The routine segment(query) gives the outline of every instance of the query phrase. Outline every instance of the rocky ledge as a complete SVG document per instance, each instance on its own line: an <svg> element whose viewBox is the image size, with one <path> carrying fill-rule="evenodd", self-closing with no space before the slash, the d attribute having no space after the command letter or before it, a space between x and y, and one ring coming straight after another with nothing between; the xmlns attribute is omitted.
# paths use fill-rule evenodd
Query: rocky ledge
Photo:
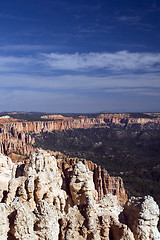
<svg viewBox="0 0 160 240"><path fill-rule="evenodd" d="M87 240L160 240L160 233L158 232L157 225L159 218L159 207L151 196L147 196L142 198L131 198L123 207L118 204L117 197L111 194L104 195L103 199L99 200L98 195L93 178L93 172L89 170L88 166L84 164L80 161L75 164L73 169L68 169L68 173L71 170L70 181L66 181L65 175L61 174L57 166L57 160L47 152L42 150L38 150L32 153L26 164L18 163L19 164L12 163L11 159L1 154L0 159L0 232L1 240Z"/></svg>

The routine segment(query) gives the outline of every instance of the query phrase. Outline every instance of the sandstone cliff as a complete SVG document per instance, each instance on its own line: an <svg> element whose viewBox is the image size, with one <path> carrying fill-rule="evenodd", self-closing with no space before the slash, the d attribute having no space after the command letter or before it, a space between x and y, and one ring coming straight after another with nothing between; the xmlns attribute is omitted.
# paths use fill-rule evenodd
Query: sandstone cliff
<svg viewBox="0 0 160 240"><path fill-rule="evenodd" d="M0 156L0 181L1 191L0 216L0 234L2 240L24 240L28 239L37 240L97 240L148 240L152 239L156 240L160 239L160 234L157 229L157 225L159 213L159 209L153 198L148 196L144 198L131 198L124 207L118 205L117 197L107 193L102 200L98 201L98 195L93 178L93 172L89 170L88 165L84 164L80 161L75 164L69 175L70 181L68 182L66 178L58 169L56 159L44 150L39 150L31 154L25 165L20 163L14 165L8 157ZM3 184L5 176L6 184ZM66 184L68 188L66 191Z"/></svg>
<svg viewBox="0 0 160 240"><path fill-rule="evenodd" d="M101 114L97 117L93 118L89 118L85 116L80 116L76 118L69 117L65 117L61 116L61 119L56 119L54 114L54 120L50 121L27 121L17 120L12 118L6 119L0 119L0 152L8 155L13 152L19 153L25 155L29 155L33 150L34 139L33 134L38 134L44 132L51 132L55 130L59 131L72 129L76 128L80 128L84 129L96 127L106 127L110 124L119 124L123 125L139 123L140 124L144 124L150 122L156 123L160 124L160 118L158 117L154 119L142 118L133 118L128 115L130 114Z"/></svg>
<svg viewBox="0 0 160 240"><path fill-rule="evenodd" d="M4 154L9 155L15 162L19 160L20 161L24 162L25 160L24 156L29 156L31 152L36 151L33 146L34 142L34 138L32 135L33 133L50 132L54 130L67 130L71 128L89 128L98 126L98 127L102 126L107 127L109 123L120 124L129 124L140 123L142 124L150 121L159 123L159 118L153 119L132 118L127 114L102 114L95 118L89 118L85 116L80 116L76 119L72 118L68 118L61 116L56 117L58 118L62 117L53 121L24 121L16 120L12 118L8 119L0 119L0 152ZM117 196L118 201L122 206L127 199L127 197L123 186L123 182L121 178L117 177L110 177L106 170L102 169L97 165L90 162L83 161L84 164L88 165L89 170L93 172L93 176L95 187L98 193L98 200L102 199L105 195L110 193ZM78 159L69 159L65 158L65 161L57 163L62 172L64 177L69 181L70 177L75 165L78 161ZM17 158L13 153L17 153L23 155ZM67 192L69 190L66 188Z"/></svg>
<svg viewBox="0 0 160 240"><path fill-rule="evenodd" d="M1 127L0 140L0 152L4 154L9 155L13 161L20 161L25 162L25 156L29 156L31 152L36 151L33 146L34 140L31 136L29 131L25 129L26 124L30 124L28 126L36 124L36 122L29 122L31 123L23 122L15 122L8 124ZM96 189L98 192L98 200L102 199L105 194L111 193L117 196L119 203L123 205L127 198L123 185L122 179L118 177L110 177L106 170L102 169L95 164L91 162L84 161L84 163L88 165L89 169L93 172L94 181ZM78 161L78 159L70 159L65 157L64 161L59 161L58 165L63 175L69 179L69 174L71 174L71 171L67 171L73 169L75 165ZM37 131L41 131L37 124ZM12 153L17 153L23 156L16 155ZM24 127L23 132L20 127ZM18 127L15 128L14 129L13 125ZM42 124L43 126L43 122L39 122ZM45 122L50 124L50 122Z"/></svg>
<svg viewBox="0 0 160 240"><path fill-rule="evenodd" d="M49 132L55 130L60 130L58 131L67 130L73 128L83 128L83 129L97 126L99 127L102 125L106 125L110 123L121 124L131 124L138 123L142 124L150 122L159 123L160 123L160 119L159 117L154 119L142 118L135 118L129 117L129 114L101 114L97 117L93 118L89 118L86 116L80 116L76 118L68 117L64 117L60 119L58 119L54 117L55 120L49 121L22 121L10 119L9 121L0 121L1 125L2 124L0 128L0 133L3 132L11 132L13 136L16 136L22 133L26 133L32 132L36 133L45 132Z"/></svg>

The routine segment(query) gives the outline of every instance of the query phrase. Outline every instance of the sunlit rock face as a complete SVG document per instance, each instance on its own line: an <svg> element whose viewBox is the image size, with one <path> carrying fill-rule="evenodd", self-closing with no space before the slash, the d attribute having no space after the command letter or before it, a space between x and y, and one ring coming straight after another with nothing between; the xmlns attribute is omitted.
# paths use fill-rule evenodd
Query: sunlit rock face
<svg viewBox="0 0 160 240"><path fill-rule="evenodd" d="M131 124L144 124L149 122L156 123L160 124L160 117L154 118L153 119L149 118L133 118L128 115L130 114L118 114L101 114L96 117L90 118L86 116L80 116L76 118L70 117L65 117L58 115L53 115L43 116L42 119L46 118L52 120L48 121L29 121L17 119L9 118L6 122L6 119L0 119L0 152L8 155L14 152L29 156L30 152L34 151L33 145L35 140L32 134L38 134L44 132L51 132L55 130L62 131L62 130L77 129L81 128L83 129L92 128L98 125L99 126L103 125L107 126L109 124L118 124L122 125Z"/></svg>
<svg viewBox="0 0 160 240"><path fill-rule="evenodd" d="M80 160L75 166L71 179L70 184L70 190L72 198L74 205L79 205L86 204L86 198L88 197L91 199L97 200L98 199L98 195L94 185L93 178L93 173L90 171L89 170L87 165L84 165Z"/></svg>
<svg viewBox="0 0 160 240"><path fill-rule="evenodd" d="M8 189L8 183L9 181L12 177L13 164L11 159L10 158L5 156L2 154L0 154L0 201L1 201L3 197L4 191L7 191Z"/></svg>
<svg viewBox="0 0 160 240"><path fill-rule="evenodd" d="M88 239L99 240L147 240L152 239L159 240L160 236L157 228L157 224L159 215L159 209L153 198L149 196L142 198L133 198L128 201L125 206L120 206L116 195L107 194L100 200L98 197L98 193L95 187L96 186L93 172L89 170L89 166L80 161L74 164L73 169L68 168L69 177L67 179L63 172L58 169L56 159L44 150L38 150L32 154L25 164L13 164L11 160L6 156L0 155L0 180L1 192L0 215L0 235L2 240L11 240L15 239L24 240L28 239L39 240L84 240Z"/></svg>
<svg viewBox="0 0 160 240"><path fill-rule="evenodd" d="M159 207L151 196L144 196L146 197L141 197L137 198L133 197L130 199L126 205L125 210L124 210L128 226L130 227L133 232L135 236L135 239L143 239L141 240L150 239L160 239L160 235L157 229L157 226L159 218Z"/></svg>

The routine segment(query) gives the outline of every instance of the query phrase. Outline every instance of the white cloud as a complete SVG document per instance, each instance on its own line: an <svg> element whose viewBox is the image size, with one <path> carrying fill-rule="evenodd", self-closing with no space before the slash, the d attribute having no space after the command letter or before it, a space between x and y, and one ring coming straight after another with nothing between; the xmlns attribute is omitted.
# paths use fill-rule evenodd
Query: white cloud
<svg viewBox="0 0 160 240"><path fill-rule="evenodd" d="M81 54L77 53L73 54L61 54L55 53L36 55L26 55L25 57L21 56L22 57L16 56L0 56L0 72L9 71L9 72L13 71L18 73L24 71L28 71L28 75L32 75L32 71L40 71L51 75L53 70L57 71L61 74L60 70L69 71L91 72L93 71L102 70L108 73L114 73L123 74L127 72L134 72L138 71L143 72L149 72L160 71L160 53L130 53L126 51L121 51L114 53L87 53ZM34 46L26 46L26 49L34 49ZM14 46L7 46L13 49L14 49ZM21 49L22 46L17 46L18 49Z"/></svg>
<svg viewBox="0 0 160 240"><path fill-rule="evenodd" d="M0 104L1 110L13 110L42 111L61 111L82 111L98 111L106 110L105 106L118 110L119 102L118 96L122 97L121 103L122 107L126 104L123 96L127 96L128 111L131 103L134 111L134 102L136 98L138 110L139 99L146 98L148 102L141 103L141 110L143 106L150 106L146 109L155 109L159 109L158 103L153 100L160 97L160 75L158 71L160 63L160 54L148 53L130 53L125 51L114 53L58 54L53 53L33 56L28 55L24 57L12 56L0 56L0 84L1 88L0 97ZM106 69L111 71L105 71Z"/></svg>
<svg viewBox="0 0 160 240"><path fill-rule="evenodd" d="M81 54L77 53L73 54L56 54L58 53L43 54L45 63L50 66L52 69L57 70L75 70L73 71L81 70L104 69L113 71L132 70L137 71L135 70L140 70L144 71L145 70L149 71L156 70L160 70L160 53L130 53L126 51L119 51L121 52L111 53L89 53Z"/></svg>

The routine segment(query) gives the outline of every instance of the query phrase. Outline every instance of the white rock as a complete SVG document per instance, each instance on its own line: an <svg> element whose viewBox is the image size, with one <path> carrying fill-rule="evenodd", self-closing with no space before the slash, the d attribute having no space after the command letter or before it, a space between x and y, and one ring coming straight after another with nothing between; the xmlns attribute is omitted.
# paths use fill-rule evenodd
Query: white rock
<svg viewBox="0 0 160 240"><path fill-rule="evenodd" d="M8 189L8 183L11 178L12 178L12 174L13 166L14 165L12 161L9 157L3 156L5 155L0 154L0 201L2 200L3 196L3 191L7 191Z"/></svg>
<svg viewBox="0 0 160 240"><path fill-rule="evenodd" d="M157 204L151 196L144 196L146 197L141 197L137 198L133 197L129 200L124 210L125 215L127 220L127 223L130 228L133 232L136 239L145 240L160 240L160 234L157 228L157 226L159 218L159 208Z"/></svg>
<svg viewBox="0 0 160 240"><path fill-rule="evenodd" d="M22 240L87 240L155 240L160 240L160 235L157 228L159 216L159 208L153 198L149 196L142 198L131 198L124 208L118 205L117 197L111 194L105 195L103 199L99 202L93 179L93 173L81 161L76 164L71 177L67 181L63 179L57 165L56 159L43 150L39 150L31 155L25 166L13 164L10 159L0 154L1 163L0 168L1 199L5 202L0 203L0 239L5 240L17 239ZM69 183L69 191L67 192L62 189L62 181L66 181L64 185ZM121 222L121 215L125 216L126 221ZM3 191L7 191L7 196L3 199Z"/></svg>

